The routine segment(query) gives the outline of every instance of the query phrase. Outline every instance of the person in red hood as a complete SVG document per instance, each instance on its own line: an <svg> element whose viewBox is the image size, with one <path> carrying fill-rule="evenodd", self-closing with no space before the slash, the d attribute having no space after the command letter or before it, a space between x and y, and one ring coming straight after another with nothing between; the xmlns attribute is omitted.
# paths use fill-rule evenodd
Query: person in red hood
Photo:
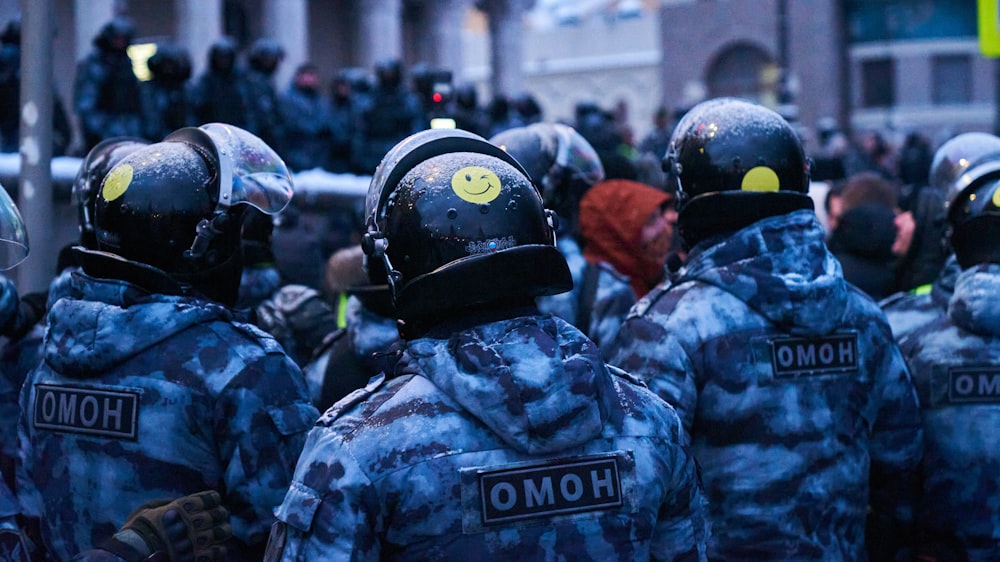
<svg viewBox="0 0 1000 562"><path fill-rule="evenodd" d="M670 194L643 183L626 179L610 179L595 184L581 199L579 220L584 254L587 263L581 291L579 313L576 325L603 348L610 344L629 309L664 277L666 259L672 247L673 232L672 223L676 217Z"/></svg>

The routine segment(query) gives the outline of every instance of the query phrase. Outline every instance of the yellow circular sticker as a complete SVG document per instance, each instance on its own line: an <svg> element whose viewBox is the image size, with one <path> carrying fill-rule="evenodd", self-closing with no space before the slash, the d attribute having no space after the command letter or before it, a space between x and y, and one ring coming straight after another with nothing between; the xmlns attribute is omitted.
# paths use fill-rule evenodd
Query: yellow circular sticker
<svg viewBox="0 0 1000 562"><path fill-rule="evenodd" d="M999 207L1000 207L1000 187L998 187L998 188L994 190L992 197L992 202L994 206Z"/></svg>
<svg viewBox="0 0 1000 562"><path fill-rule="evenodd" d="M775 192L779 191L780 185L780 181L776 173L770 168L763 166L759 166L751 169L744 175L741 186L741 190L745 191L760 192Z"/></svg>
<svg viewBox="0 0 1000 562"><path fill-rule="evenodd" d="M488 203L496 199L501 190L501 183L496 174L486 168L478 166L470 166L458 170L453 176L451 182L452 188L458 197L468 202L476 204Z"/></svg>
<svg viewBox="0 0 1000 562"><path fill-rule="evenodd" d="M133 178L133 167L128 164L123 164L114 168L107 176L104 181L102 192L103 197L107 201L113 201L123 195L128 188Z"/></svg>

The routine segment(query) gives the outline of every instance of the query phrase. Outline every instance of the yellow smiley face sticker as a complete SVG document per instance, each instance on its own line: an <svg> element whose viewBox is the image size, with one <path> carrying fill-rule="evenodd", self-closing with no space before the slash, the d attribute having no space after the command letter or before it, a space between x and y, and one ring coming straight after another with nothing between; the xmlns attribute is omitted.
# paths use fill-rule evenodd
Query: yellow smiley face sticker
<svg viewBox="0 0 1000 562"><path fill-rule="evenodd" d="M998 188L994 190L992 197L992 202L994 206L999 207L1000 207L1000 188Z"/></svg>
<svg viewBox="0 0 1000 562"><path fill-rule="evenodd" d="M133 178L134 171L132 166L128 164L123 164L114 168L105 178L102 190L102 195L106 201L113 201L123 195L128 188Z"/></svg>
<svg viewBox="0 0 1000 562"><path fill-rule="evenodd" d="M764 192L777 192L780 188L780 181L776 173L770 168L763 166L758 166L751 169L744 175L741 185L741 191Z"/></svg>
<svg viewBox="0 0 1000 562"><path fill-rule="evenodd" d="M476 204L488 203L496 199L501 190L501 182L495 173L486 168L478 166L470 166L458 170L453 176L451 182L452 188L458 197L468 202Z"/></svg>

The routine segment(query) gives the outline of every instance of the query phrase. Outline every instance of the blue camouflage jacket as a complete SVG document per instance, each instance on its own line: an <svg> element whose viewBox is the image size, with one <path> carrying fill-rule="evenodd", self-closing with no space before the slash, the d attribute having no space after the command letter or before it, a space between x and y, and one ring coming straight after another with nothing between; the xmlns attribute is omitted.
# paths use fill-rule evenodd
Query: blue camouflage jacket
<svg viewBox="0 0 1000 562"><path fill-rule="evenodd" d="M939 318L947 311L948 304L953 294L956 279L961 270L953 254L946 261L937 279L930 285L929 290L917 290L896 293L879 302L880 306L885 314L897 343L922 326Z"/></svg>
<svg viewBox="0 0 1000 562"><path fill-rule="evenodd" d="M926 452L922 464L922 493L916 514L917 536L930 544L961 549L971 562L1000 560L1000 492L997 487L1000 469L1000 312L1000 264L982 264L962 271L955 281L954 292L945 309L939 309L936 318L907 333L900 341L900 347L909 364L922 403Z"/></svg>
<svg viewBox="0 0 1000 562"><path fill-rule="evenodd" d="M42 345L42 363L29 374L21 393L22 418L19 428L25 475L37 490L27 505L42 518L46 545L58 559L68 559L114 533L134 508L151 499L175 497L208 489L218 489L231 513L234 535L246 545L262 545L273 520L272 510L285 493L308 429L319 416L307 395L300 371L273 339L252 326L234 321L229 308L196 298L153 294L123 281L98 280L77 272L73 277L75 296L59 299L47 314L48 330Z"/></svg>
<svg viewBox="0 0 1000 562"><path fill-rule="evenodd" d="M309 435L290 490L276 515L284 523L274 528L267 555L286 560L703 560L706 518L694 460L682 445L682 430L674 412L640 384L604 364L595 346L567 322L549 315L531 315L490 321L409 341L392 378L378 377L328 410Z"/></svg>
<svg viewBox="0 0 1000 562"><path fill-rule="evenodd" d="M864 535L867 506L905 522L911 517L913 472L921 453L920 417L913 384L882 314L874 302L843 280L839 264L824 244L824 232L811 211L800 211L759 221L725 239L693 248L683 270L640 300L622 327L611 363L637 375L678 411L700 465L713 523L708 557L726 560L860 560L865 556Z"/></svg>
<svg viewBox="0 0 1000 562"><path fill-rule="evenodd" d="M628 278L617 271L609 264L605 262L593 265L599 269L596 289L591 306L591 315L585 333L599 346L606 357L612 348L613 343L622 323L637 300Z"/></svg>

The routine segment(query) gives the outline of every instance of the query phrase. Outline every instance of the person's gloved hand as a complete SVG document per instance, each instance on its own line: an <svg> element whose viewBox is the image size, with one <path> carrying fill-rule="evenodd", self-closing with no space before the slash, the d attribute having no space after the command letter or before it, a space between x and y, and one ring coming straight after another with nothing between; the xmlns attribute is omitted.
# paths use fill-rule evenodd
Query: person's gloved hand
<svg viewBox="0 0 1000 562"><path fill-rule="evenodd" d="M214 491L206 491L171 500L154 500L142 505L131 513L125 524L104 547L125 559L133 559L138 554L140 560L160 552L169 561L194 561L199 562L224 559L226 555L226 548L223 543L233 536L229 518L229 512L221 503L220 495ZM125 556L129 551L135 551L133 556Z"/></svg>

